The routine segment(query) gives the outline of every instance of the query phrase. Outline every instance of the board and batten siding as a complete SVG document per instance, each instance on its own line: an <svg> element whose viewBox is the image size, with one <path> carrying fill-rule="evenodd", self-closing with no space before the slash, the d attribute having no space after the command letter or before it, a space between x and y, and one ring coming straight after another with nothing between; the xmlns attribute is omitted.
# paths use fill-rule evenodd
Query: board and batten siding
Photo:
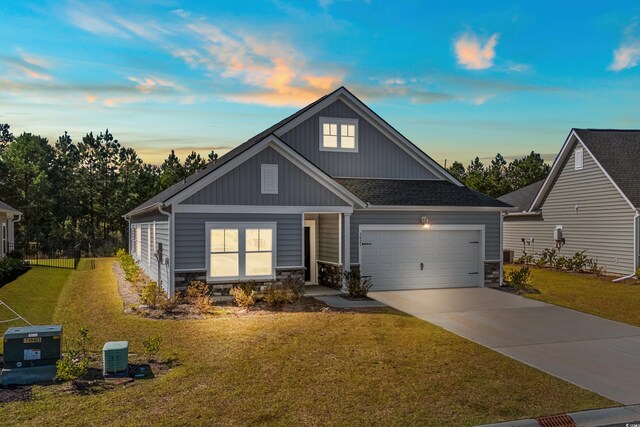
<svg viewBox="0 0 640 427"><path fill-rule="evenodd" d="M160 283L163 289L168 293L170 292L169 272L170 266L169 260L171 255L170 250L169 222L166 216L162 214L158 217L154 214L146 214L148 215L132 218L130 226L130 233L132 244L131 253L136 260L141 269L154 281ZM136 247L134 241L136 233L135 230L136 226L141 228L141 256L137 258ZM160 262L156 256L159 244L162 244L162 257ZM153 221L153 218L162 218L165 220L162 221ZM155 243L154 240L154 225L155 227ZM149 246L149 237L151 241Z"/></svg>
<svg viewBox="0 0 640 427"><path fill-rule="evenodd" d="M303 265L302 254L302 228L303 214L262 214L258 213L240 214L188 213L176 213L175 224L175 265L176 271L206 271L206 258L207 253L205 223L210 222L246 223L254 222L258 223L277 222L276 245L276 267L299 267Z"/></svg>
<svg viewBox="0 0 640 427"><path fill-rule="evenodd" d="M485 225L485 261L496 261L500 259L500 212L460 212L452 211L438 212L376 211L356 210L351 216L351 255L350 260L353 265L359 263L359 226L367 224L407 224L416 225L421 224L421 216L427 216L431 224L436 225Z"/></svg>
<svg viewBox="0 0 640 427"><path fill-rule="evenodd" d="M540 254L547 248L554 248L554 230L557 225L563 225L563 237L567 240L560 253L565 256L572 256L577 252L585 250L588 257L597 259L599 265L605 267L608 273L631 274L634 269L634 220L635 212L590 155L583 147L583 170L575 170L575 146L571 153L541 207L542 215L538 217L529 217L507 216L504 221L503 249L514 250L516 258L522 255L523 247L522 239L535 239L531 245L527 244L527 253ZM582 147L581 143L577 141L577 146Z"/></svg>
<svg viewBox="0 0 640 427"><path fill-rule="evenodd" d="M436 178L432 173L360 115L339 99L313 116L281 136L281 139L325 172L334 177L364 177L387 178L430 179ZM358 119L358 152L320 151L320 117L329 117L353 119Z"/></svg>
<svg viewBox="0 0 640 427"><path fill-rule="evenodd" d="M339 248L340 242L340 229L339 231L340 218L340 214L319 214L318 229L318 261L328 261L334 263L341 263Z"/></svg>
<svg viewBox="0 0 640 427"><path fill-rule="evenodd" d="M347 203L314 179L271 147L268 147L224 175L206 187L184 200L181 204L218 205L307 206L346 206ZM278 194L261 194L261 168L261 164L278 164Z"/></svg>

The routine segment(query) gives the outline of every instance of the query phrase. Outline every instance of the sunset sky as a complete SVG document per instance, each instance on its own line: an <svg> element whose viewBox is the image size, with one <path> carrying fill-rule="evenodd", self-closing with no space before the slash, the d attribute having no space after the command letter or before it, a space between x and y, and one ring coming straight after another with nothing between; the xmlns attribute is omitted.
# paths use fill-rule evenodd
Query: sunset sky
<svg viewBox="0 0 640 427"><path fill-rule="evenodd" d="M134 147L146 162L160 163L172 148L182 157L193 149L205 154L214 148L220 155L322 95L343 84L438 162L460 160L467 163L475 154L487 159L499 152L509 159L536 149L551 161L572 127L640 128L640 4L636 1L597 2L519 1L289 1L117 1L105 2L0 0L0 122L9 123L15 135L27 131L54 139L67 130L76 141L89 131L110 130L124 145Z"/></svg>

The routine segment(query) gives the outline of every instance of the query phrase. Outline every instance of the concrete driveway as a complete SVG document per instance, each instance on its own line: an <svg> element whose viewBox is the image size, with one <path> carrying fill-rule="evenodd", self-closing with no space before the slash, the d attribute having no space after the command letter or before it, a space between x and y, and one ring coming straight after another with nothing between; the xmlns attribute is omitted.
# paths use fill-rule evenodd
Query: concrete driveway
<svg viewBox="0 0 640 427"><path fill-rule="evenodd" d="M392 307L439 326L461 336L546 372L626 405L640 404L640 328L525 298L489 288L459 288L455 289L441 289L371 292L369 296Z"/></svg>

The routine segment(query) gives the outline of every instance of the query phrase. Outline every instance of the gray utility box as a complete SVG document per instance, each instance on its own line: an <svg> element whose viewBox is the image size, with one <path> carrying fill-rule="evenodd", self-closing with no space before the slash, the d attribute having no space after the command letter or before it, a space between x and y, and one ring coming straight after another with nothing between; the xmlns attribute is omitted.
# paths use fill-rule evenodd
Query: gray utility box
<svg viewBox="0 0 640 427"><path fill-rule="evenodd" d="M50 325L46 326L15 327L7 329L3 337L4 353L4 363L0 378L0 383L4 385L19 384L30 384L38 382L49 381L56 377L56 363L61 357L62 325Z"/></svg>

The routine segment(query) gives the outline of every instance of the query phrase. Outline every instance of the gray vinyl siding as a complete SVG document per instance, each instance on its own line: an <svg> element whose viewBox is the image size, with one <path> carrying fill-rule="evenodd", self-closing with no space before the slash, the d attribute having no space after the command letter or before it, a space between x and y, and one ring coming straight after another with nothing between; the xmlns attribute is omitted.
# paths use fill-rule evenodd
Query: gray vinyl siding
<svg viewBox="0 0 640 427"><path fill-rule="evenodd" d="M242 205L297 206L344 206L348 204L273 149L269 147L254 156L185 200L182 204ZM278 194L261 194L261 164L278 164Z"/></svg>
<svg viewBox="0 0 640 427"><path fill-rule="evenodd" d="M339 250L340 240L339 232L340 214L323 214L319 215L318 230L319 228L318 243L319 248L318 255L318 259L322 261L327 261L336 263L340 263L340 254Z"/></svg>
<svg viewBox="0 0 640 427"><path fill-rule="evenodd" d="M366 120L340 100L333 103L280 137L289 145L325 172L334 177L362 177L424 179L435 179L433 174ZM330 117L354 119L358 119L358 153L342 152L320 151L320 128L319 121L320 117Z"/></svg>
<svg viewBox="0 0 640 427"><path fill-rule="evenodd" d="M542 216L537 218L506 216L504 223L504 248L514 250L516 257L521 256L523 249L522 238L534 238L533 245L527 245L527 252L537 254L541 253L546 248L554 247L553 233L556 225L563 225L563 235L567 242L560 252L566 256L572 256L575 252L586 250L586 255L595 259L611 273L628 274L633 273L634 261L634 211L585 149L583 153L583 170L575 171L575 147L541 206Z"/></svg>
<svg viewBox="0 0 640 427"><path fill-rule="evenodd" d="M205 222L227 222L234 223L257 222L277 222L276 245L276 267L291 266L302 266L302 214L262 214L258 213L242 214L185 213L177 213L175 220L175 250L176 254L175 263L176 270L206 271L206 247Z"/></svg>
<svg viewBox="0 0 640 427"><path fill-rule="evenodd" d="M170 267L169 262L171 255L170 250L169 223L167 220L163 221L147 221L154 216L149 214L147 217L141 217L131 221L131 232L130 232L132 244L131 249L131 253L136 260L141 269L154 281L159 282L165 291L169 294L169 269ZM141 257L137 257L135 242L135 227L141 227L142 231L141 236ZM161 265L158 267L158 261L155 255L159 244L163 245ZM151 253L149 253L149 236L151 239ZM155 222L155 248L153 239L154 229ZM168 218L163 215L162 218Z"/></svg>
<svg viewBox="0 0 640 427"><path fill-rule="evenodd" d="M421 224L421 216L428 216L430 223L434 225L485 225L485 260L500 260L500 212L494 212L405 212L371 211L357 210L351 215L351 263L359 263L359 226L367 224L407 224L416 225Z"/></svg>

